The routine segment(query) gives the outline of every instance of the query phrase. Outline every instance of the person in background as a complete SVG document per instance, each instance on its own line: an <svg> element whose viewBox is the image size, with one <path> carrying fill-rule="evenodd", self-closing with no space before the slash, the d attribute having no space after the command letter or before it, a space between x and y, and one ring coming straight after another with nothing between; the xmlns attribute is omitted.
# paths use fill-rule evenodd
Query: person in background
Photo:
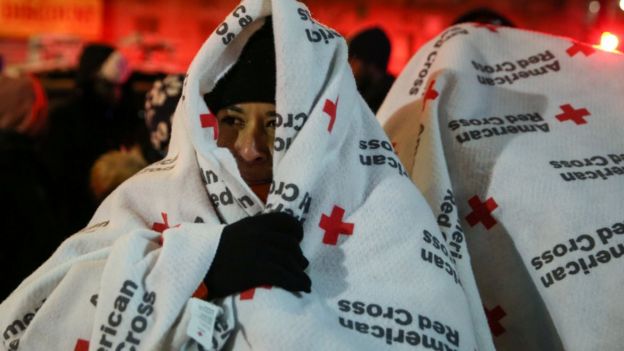
<svg viewBox="0 0 624 351"><path fill-rule="evenodd" d="M4 242L0 247L0 265L4 267L0 287L0 301L4 300L18 284L47 259L62 240L54 210L49 198L50 184L35 151L35 141L45 128L47 113L47 99L40 83L35 77L23 76L12 78L0 76L0 185L1 210L0 217Z"/></svg>
<svg viewBox="0 0 624 351"><path fill-rule="evenodd" d="M108 151L119 149L123 146L130 147L136 143L133 133L136 128L132 125L138 119L125 108L123 97L123 86L130 74L127 60L112 47L100 44L91 44L86 46L81 54L75 80L75 94L64 104L51 111L49 119L49 130L41 142L40 151L55 192L52 194L66 233L73 233L84 227L97 207L89 188L89 180L91 167L97 158Z"/></svg>
<svg viewBox="0 0 624 351"><path fill-rule="evenodd" d="M349 63L353 72L356 81L357 89L374 113L379 109L395 79L387 70L389 60L391 52L391 44L389 39L385 32L379 27L374 27L362 31L354 35L349 42Z"/></svg>
<svg viewBox="0 0 624 351"><path fill-rule="evenodd" d="M47 121L48 107L48 103L46 95L40 81L34 76L26 75L12 78L7 76L0 75L0 130L12 131L21 135L34 139L40 136L45 129Z"/></svg>
<svg viewBox="0 0 624 351"><path fill-rule="evenodd" d="M155 81L152 88L146 95L144 107L144 117L147 130L147 137L142 139L147 139L132 146L121 150L112 150L105 153L96 160L90 172L90 189L94 199L98 204L122 183L136 173L149 164L162 160L166 155L171 134L171 120L181 95L184 76L171 74Z"/></svg>
<svg viewBox="0 0 624 351"><path fill-rule="evenodd" d="M481 7L471 10L461 15L453 21L453 25L462 23L473 22L489 24L500 26L513 27L517 27L509 19L497 12L488 8Z"/></svg>

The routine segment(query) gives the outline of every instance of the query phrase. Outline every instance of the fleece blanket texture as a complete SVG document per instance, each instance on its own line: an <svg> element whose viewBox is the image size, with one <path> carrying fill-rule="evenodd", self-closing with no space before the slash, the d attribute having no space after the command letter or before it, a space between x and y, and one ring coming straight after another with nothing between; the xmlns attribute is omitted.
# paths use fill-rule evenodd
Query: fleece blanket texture
<svg viewBox="0 0 624 351"><path fill-rule="evenodd" d="M399 77L378 113L378 117L393 142L412 179L426 198L446 239L444 245L456 260L468 261L458 249L466 238L479 289L497 350L619 350L623 344L624 305L621 301L624 263L624 226L620 199L624 191L624 149L622 108L624 61L620 54L604 52L573 40L521 30L480 24L465 24L449 28L418 51Z"/></svg>
<svg viewBox="0 0 624 351"><path fill-rule="evenodd" d="M376 350L388 349L493 350L493 344L463 241L454 249L464 260L452 257L430 207L409 178L379 124L357 92L347 61L347 47L341 35L314 20L303 3L288 0L258 1L242 1L206 41L190 66L173 120L172 137L167 157L131 178L106 199L87 227L67 240L48 261L23 282L0 307L0 327L3 331L2 348L10 350L154 350L201 349L188 334L188 303L212 263L224 225L266 211L288 212L303 222L304 236L301 246L311 265L306 270L312 281L311 294L293 294L277 287L261 286L214 303L233 313L235 326L224 347L237 350ZM209 111L202 98L236 60L250 35L263 24L267 15L272 15L277 59L277 124L273 162L273 183L266 205L261 202L241 179L233 155L226 149L217 147L218 125L213 111ZM220 320L215 346L220 346L231 326Z"/></svg>

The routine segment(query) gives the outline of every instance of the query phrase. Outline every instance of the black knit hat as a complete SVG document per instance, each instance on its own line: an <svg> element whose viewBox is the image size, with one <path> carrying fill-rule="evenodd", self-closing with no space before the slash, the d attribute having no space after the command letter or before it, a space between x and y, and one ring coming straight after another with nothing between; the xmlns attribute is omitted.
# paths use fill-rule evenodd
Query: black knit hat
<svg viewBox="0 0 624 351"><path fill-rule="evenodd" d="M114 51L113 47L103 44L89 44L82 51L79 61L79 65L76 74L76 79L78 86L83 87L88 86L94 79L96 75L105 61Z"/></svg>
<svg viewBox="0 0 624 351"><path fill-rule="evenodd" d="M391 51L391 43L385 32L380 27L374 27L360 32L353 36L349 43L349 57L359 59L367 63L371 63L381 70L386 71Z"/></svg>
<svg viewBox="0 0 624 351"><path fill-rule="evenodd" d="M251 36L242 51L238 60L233 66L216 85L212 91L204 96L205 101L212 113L216 113L223 108L237 103L248 102L260 102L275 103L276 75L275 48L271 18L269 16L263 26Z"/></svg>

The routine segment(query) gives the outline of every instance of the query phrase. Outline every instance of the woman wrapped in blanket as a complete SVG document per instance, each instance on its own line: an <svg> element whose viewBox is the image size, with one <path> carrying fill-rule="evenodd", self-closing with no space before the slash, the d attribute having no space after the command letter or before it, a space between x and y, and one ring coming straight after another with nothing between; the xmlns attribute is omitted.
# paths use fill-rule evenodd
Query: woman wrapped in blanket
<svg viewBox="0 0 624 351"><path fill-rule="evenodd" d="M242 178L262 202L266 202L272 179L272 166L276 119L275 102L276 81L275 50L272 25L270 16L263 26L249 38L237 62L204 98L210 110L215 111L218 124L217 146L229 149L235 159ZM275 212L246 218L225 227L213 262L205 280L210 298L222 297L263 285L275 285L290 291L310 291L311 281L304 271L308 264L299 246L303 233L302 226L297 220L285 213Z"/></svg>

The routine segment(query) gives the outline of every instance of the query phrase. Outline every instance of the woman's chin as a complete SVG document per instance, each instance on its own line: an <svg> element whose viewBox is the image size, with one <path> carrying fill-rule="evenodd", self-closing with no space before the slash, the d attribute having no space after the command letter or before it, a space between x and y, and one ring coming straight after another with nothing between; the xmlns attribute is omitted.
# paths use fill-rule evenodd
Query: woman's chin
<svg viewBox="0 0 624 351"><path fill-rule="evenodd" d="M243 175L242 177L246 184L250 185L249 186L266 184L270 184L272 181L272 179L270 178L250 177L246 177Z"/></svg>

